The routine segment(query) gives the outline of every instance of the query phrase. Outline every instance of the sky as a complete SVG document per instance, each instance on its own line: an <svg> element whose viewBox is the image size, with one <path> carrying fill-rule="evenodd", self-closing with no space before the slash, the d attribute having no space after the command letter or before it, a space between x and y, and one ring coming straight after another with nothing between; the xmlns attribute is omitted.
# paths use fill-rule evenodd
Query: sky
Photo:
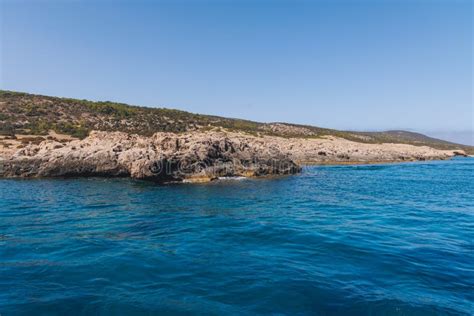
<svg viewBox="0 0 474 316"><path fill-rule="evenodd" d="M233 1L228 0L148 1L27 1L0 0L0 89L84 99L117 101L137 105L174 108L199 113L249 119L264 122L281 121L348 130L375 130L406 129L473 145L473 64L472 59L473 37L473 3L469 0L383 0L281 1L277 0Z"/></svg>

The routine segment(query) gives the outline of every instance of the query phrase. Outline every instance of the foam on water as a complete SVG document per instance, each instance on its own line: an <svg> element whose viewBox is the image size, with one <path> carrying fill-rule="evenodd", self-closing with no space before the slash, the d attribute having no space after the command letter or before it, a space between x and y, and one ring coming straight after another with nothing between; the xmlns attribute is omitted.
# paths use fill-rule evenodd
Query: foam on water
<svg viewBox="0 0 474 316"><path fill-rule="evenodd" d="M230 176L228 177L218 177L219 180L243 180L247 179L246 177L236 176Z"/></svg>

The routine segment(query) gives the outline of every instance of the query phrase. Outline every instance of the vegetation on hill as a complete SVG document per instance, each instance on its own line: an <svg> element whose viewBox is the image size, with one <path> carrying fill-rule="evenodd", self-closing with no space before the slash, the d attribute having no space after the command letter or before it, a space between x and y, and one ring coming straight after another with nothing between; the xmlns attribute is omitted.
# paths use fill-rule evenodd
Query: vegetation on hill
<svg viewBox="0 0 474 316"><path fill-rule="evenodd" d="M180 132L218 128L249 133L255 135L269 135L285 137L297 137L312 138L330 135L360 142L369 143L405 143L417 145L425 145L441 149L462 149L470 153L474 153L474 147L455 144L425 136L421 134L402 131L370 132L363 132L341 131L316 127L284 123L262 123L244 120L197 114L171 109L142 107L107 101L103 102L54 97L0 90L0 134L7 135L23 134L46 135L50 130L80 138L86 137L91 130L120 131L145 135L150 135L156 132Z"/></svg>

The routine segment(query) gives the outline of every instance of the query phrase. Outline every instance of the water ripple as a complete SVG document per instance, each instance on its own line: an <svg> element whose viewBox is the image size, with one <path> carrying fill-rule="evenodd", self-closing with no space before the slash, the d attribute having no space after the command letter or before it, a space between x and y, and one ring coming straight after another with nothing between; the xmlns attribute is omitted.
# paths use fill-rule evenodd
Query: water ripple
<svg viewBox="0 0 474 316"><path fill-rule="evenodd" d="M185 314L220 315L224 314L351 315L472 315L474 310L474 183L474 159L465 158L450 161L366 166L322 166L306 167L301 175L275 179L236 181L225 180L203 185L157 186L150 183L125 179L72 179L21 181L0 179L0 314Z"/></svg>

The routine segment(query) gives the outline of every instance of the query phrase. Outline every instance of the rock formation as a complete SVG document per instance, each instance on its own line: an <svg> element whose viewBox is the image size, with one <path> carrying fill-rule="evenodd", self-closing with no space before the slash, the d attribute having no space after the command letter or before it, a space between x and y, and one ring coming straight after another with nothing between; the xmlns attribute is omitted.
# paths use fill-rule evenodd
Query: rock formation
<svg viewBox="0 0 474 316"><path fill-rule="evenodd" d="M361 163L446 159L457 155L464 155L464 152L457 150L439 150L424 146L417 146L402 144L366 144L330 136L322 138L286 138L270 136L257 137L248 134L222 131L175 133L157 133L150 137L141 136L118 132L102 132L94 131L86 139L59 142L55 140L45 140L37 144L31 143L16 151L0 151L2 159L1 173L2 177L55 177L78 176L127 176L138 179L146 179L161 182L187 181L192 182L203 182L225 176L246 176L284 175L298 173L302 164Z"/></svg>
<svg viewBox="0 0 474 316"><path fill-rule="evenodd" d="M139 179L147 179L162 182L184 181L197 182L207 181L224 176L256 176L294 174L300 171L299 167L274 145L267 144L257 138L235 135L231 137L224 133L191 133L185 134L157 133L150 137L146 137L117 132L93 132L83 140L75 140L65 144L52 140L46 140L37 145L30 144L3 160L3 177L49 177L72 176L128 176Z"/></svg>

